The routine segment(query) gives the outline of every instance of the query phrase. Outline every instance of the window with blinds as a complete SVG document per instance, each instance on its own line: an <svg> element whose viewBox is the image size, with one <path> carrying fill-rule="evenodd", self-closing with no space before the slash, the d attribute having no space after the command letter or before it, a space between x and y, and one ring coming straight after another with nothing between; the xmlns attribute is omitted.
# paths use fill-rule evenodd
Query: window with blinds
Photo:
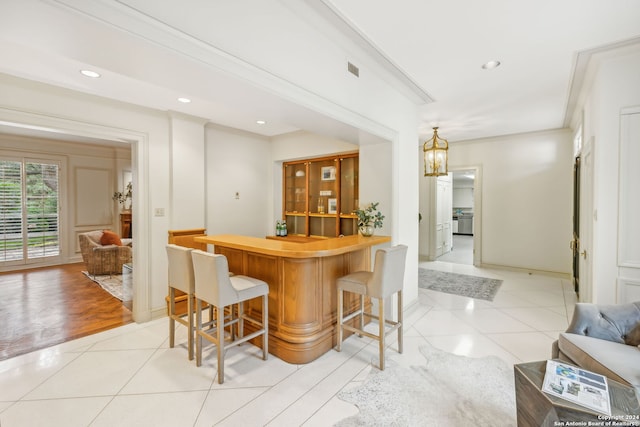
<svg viewBox="0 0 640 427"><path fill-rule="evenodd" d="M0 263L18 264L53 256L60 256L59 226L59 164L39 161L0 159Z"/></svg>

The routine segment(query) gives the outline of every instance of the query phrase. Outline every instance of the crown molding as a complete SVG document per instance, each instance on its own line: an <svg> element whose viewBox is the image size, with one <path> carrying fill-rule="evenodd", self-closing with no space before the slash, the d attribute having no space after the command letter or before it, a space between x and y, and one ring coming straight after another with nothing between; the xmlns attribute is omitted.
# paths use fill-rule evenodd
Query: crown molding
<svg viewBox="0 0 640 427"><path fill-rule="evenodd" d="M284 3L288 3L291 7L296 6L303 7L305 5L314 11L318 16L322 18L341 34L349 40L369 57L379 67L400 85L395 87L402 92L407 97L417 104L426 104L435 102L434 98L414 80L397 64L388 56L363 32L328 0L301 2L298 0L280 0Z"/></svg>
<svg viewBox="0 0 640 427"><path fill-rule="evenodd" d="M583 90L589 86L594 76L594 68L604 59L625 55L635 51L640 51L640 37L626 40L578 52L575 58L573 70L563 124L563 127L568 128L573 124L574 118L577 112L576 109L580 104L580 100L583 95Z"/></svg>

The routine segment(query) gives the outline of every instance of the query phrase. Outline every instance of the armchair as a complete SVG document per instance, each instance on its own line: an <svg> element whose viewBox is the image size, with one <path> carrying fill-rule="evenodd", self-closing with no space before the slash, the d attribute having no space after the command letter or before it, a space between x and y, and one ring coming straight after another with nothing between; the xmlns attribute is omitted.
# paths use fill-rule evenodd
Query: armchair
<svg viewBox="0 0 640 427"><path fill-rule="evenodd" d="M560 334L559 339L553 343L552 352L552 357L567 361L585 369L604 375L616 381L632 385L640 392L640 324L640 302L615 305L600 305L588 303L576 303L572 321L566 332Z"/></svg>
<svg viewBox="0 0 640 427"><path fill-rule="evenodd" d="M122 246L114 245L101 245L101 239L103 234L102 230L88 232L79 234L79 243L83 259L87 266L88 273L92 275L113 274L121 274L123 264L132 262L132 247L124 244Z"/></svg>

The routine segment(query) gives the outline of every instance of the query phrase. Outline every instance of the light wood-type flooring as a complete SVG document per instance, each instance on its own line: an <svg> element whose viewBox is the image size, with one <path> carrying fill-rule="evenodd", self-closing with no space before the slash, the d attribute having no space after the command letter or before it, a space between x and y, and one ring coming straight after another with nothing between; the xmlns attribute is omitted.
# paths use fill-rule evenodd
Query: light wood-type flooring
<svg viewBox="0 0 640 427"><path fill-rule="evenodd" d="M46 267L12 272L0 273L0 361L15 356L116 327L132 322L132 313L119 300L108 293L81 272L86 269L84 262L51 267Z"/></svg>

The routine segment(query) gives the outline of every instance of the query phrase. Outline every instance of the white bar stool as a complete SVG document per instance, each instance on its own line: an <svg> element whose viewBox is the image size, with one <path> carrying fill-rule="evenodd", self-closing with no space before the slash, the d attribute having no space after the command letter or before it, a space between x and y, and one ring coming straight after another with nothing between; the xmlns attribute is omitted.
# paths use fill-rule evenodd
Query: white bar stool
<svg viewBox="0 0 640 427"><path fill-rule="evenodd" d="M192 249L172 244L166 244L166 250L168 261L169 312L168 314L169 320L169 347L174 349L175 341L175 321L179 322L188 328L188 356L189 360L193 360L193 344L195 328L193 322L193 297L195 285L193 266L191 255ZM176 314L175 303L176 296L174 291L177 289L183 292L187 295L187 310L186 314Z"/></svg>
<svg viewBox="0 0 640 427"><path fill-rule="evenodd" d="M337 308L337 343L336 350L341 351L344 330L349 331L375 339L379 342L379 367L381 371L385 369L384 353L386 336L397 330L398 334L398 352L403 353L403 335L402 326L403 318L402 295L407 245L398 245L390 248L380 249L376 252L373 272L363 271L355 272L337 279L337 291L338 295ZM345 317L343 304L345 291L360 295L359 309ZM390 319L385 319L385 299L395 293L399 294L397 298L398 320L394 321ZM364 330L364 315L378 320L379 327L377 336ZM379 315L365 312L364 301L366 297L376 298L379 302ZM353 327L344 323L359 316L359 328ZM387 324L390 328L386 329Z"/></svg>
<svg viewBox="0 0 640 427"><path fill-rule="evenodd" d="M191 254L193 262L195 281L196 319L196 365L201 367L202 355L202 341L203 337L215 344L217 348L218 381L221 385L224 381L224 351L228 348L238 345L256 337L262 335L263 361L268 359L268 298L269 288L266 282L246 276L240 275L229 276L228 263L227 259L224 255L210 253L199 250L193 250ZM202 301L214 306L216 310L216 328L206 331L202 329L202 320L201 307ZM259 322L245 315L242 302L262 296L262 318ZM233 333L229 344L225 339L225 327L238 323L238 337L234 340ZM226 307L238 303L238 317L233 316L233 309L231 319L225 323L224 313ZM248 321L260 328L251 334L244 336L244 321Z"/></svg>

